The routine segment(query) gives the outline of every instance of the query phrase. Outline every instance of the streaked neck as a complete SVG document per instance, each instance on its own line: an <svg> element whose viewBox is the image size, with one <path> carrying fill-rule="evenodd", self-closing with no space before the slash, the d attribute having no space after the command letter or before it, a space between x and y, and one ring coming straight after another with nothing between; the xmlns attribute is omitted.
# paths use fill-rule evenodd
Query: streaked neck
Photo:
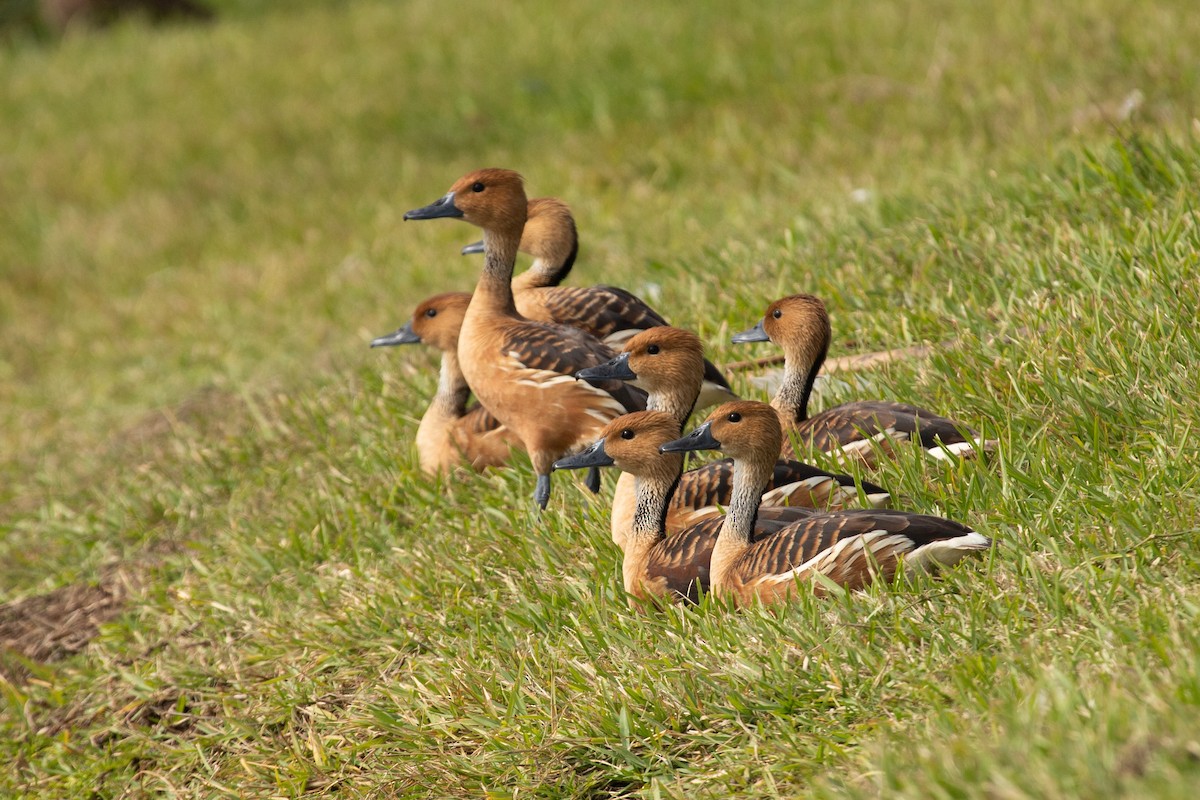
<svg viewBox="0 0 1200 800"><path fill-rule="evenodd" d="M732 495L726 515L712 553L710 565L711 589L719 594L729 587L728 577L737 564L740 556L751 546L762 494L768 485L773 469L773 464L760 465L750 464L738 458L734 463L734 474Z"/></svg>
<svg viewBox="0 0 1200 800"><path fill-rule="evenodd" d="M826 355L827 343L817 348L815 355L803 353L788 353L785 358L785 365L783 381L771 403L782 419L791 421L798 424L808 419L808 406L815 380Z"/></svg>
<svg viewBox="0 0 1200 800"><path fill-rule="evenodd" d="M462 417L466 412L466 407L470 392L469 386L460 368L456 352L445 351L442 358L437 391L431 403L431 408L435 408L442 414L455 417Z"/></svg>
<svg viewBox="0 0 1200 800"><path fill-rule="evenodd" d="M485 262L472 301L472 307L478 302L481 307L516 314L511 285L520 237L519 230L515 236L511 233L484 229Z"/></svg>
<svg viewBox="0 0 1200 800"><path fill-rule="evenodd" d="M762 495L766 491L773 473L774 462L763 465L736 458L734 462L732 492L725 520L721 530L720 538L730 544L748 546L752 541Z"/></svg>
<svg viewBox="0 0 1200 800"><path fill-rule="evenodd" d="M623 560L622 564L623 582L627 591L639 596L638 588L644 577L643 573L651 550L666 538L666 518L669 505L679 481L678 471L672 479L669 475L645 476L635 476L636 503L632 526L623 545Z"/></svg>
<svg viewBox="0 0 1200 800"><path fill-rule="evenodd" d="M665 524L668 506L679 480L678 473L672 479L669 475L635 476L636 505L631 532L631 539L643 544L651 544L665 537Z"/></svg>
<svg viewBox="0 0 1200 800"><path fill-rule="evenodd" d="M691 415L696 401L699 395L699 388L677 386L667 390L650 392L647 401L647 410L666 412L678 422L681 430Z"/></svg>

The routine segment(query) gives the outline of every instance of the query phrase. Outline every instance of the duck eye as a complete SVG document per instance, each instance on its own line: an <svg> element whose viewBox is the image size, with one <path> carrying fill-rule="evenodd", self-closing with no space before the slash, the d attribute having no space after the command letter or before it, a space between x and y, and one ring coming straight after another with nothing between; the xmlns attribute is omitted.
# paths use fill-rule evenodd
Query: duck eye
<svg viewBox="0 0 1200 800"><path fill-rule="evenodd" d="M436 316L437 312L436 308L430 308L425 312L425 316L432 318Z"/></svg>
<svg viewBox="0 0 1200 800"><path fill-rule="evenodd" d="M773 318L777 319L781 318L782 314L782 313L781 309L775 309L772 313Z"/></svg>
<svg viewBox="0 0 1200 800"><path fill-rule="evenodd" d="M485 187L484 183L480 181L476 181L471 187L472 191L477 193L484 191Z"/></svg>
<svg viewBox="0 0 1200 800"><path fill-rule="evenodd" d="M731 412L727 418L729 422L734 423L741 421L742 417L739 412Z"/></svg>
<svg viewBox="0 0 1200 800"><path fill-rule="evenodd" d="M621 433L621 438L628 440L635 438L635 432L631 429L624 429Z"/></svg>
<svg viewBox="0 0 1200 800"><path fill-rule="evenodd" d="M659 353L661 348L656 344L652 344L647 347L647 353L651 355L655 355Z"/></svg>

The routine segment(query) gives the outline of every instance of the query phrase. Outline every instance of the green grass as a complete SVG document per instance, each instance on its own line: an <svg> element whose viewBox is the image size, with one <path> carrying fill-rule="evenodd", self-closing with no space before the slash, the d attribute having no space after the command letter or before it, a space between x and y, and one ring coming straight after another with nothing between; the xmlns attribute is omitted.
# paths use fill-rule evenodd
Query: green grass
<svg viewBox="0 0 1200 800"><path fill-rule="evenodd" d="M831 3L644 7L364 2L291 6L225 1L217 24L73 32L58 44L16 39L1 48L0 187L0 602L128 575L129 602L81 654L46 664L0 655L0 791L23 796L294 796L691 797L1193 797L1200 782L1200 455L1191 440L1200 426L1200 270L1197 18L1189 3ZM369 336L394 328L427 293L471 286L478 262L455 255L477 232L461 224L401 225L402 212L435 199L465 170L488 164L521 169L533 194L560 194L575 207L584 242L575 282L611 282L650 293L673 321L700 330L717 362L767 353L726 344L779 294L812 290L830 304L838 353L954 339L928 361L893 364L824 390L822 405L864 393L914 400L977 423L1004 443L994 462L946 468L911 455L878 471L906 508L960 518L998 540L995 554L947 573L837 599L734 614L714 604L647 615L626 608L604 506L564 479L543 519L530 514L530 467L440 485L418 473L411 438L435 382L433 354L368 351Z"/></svg>

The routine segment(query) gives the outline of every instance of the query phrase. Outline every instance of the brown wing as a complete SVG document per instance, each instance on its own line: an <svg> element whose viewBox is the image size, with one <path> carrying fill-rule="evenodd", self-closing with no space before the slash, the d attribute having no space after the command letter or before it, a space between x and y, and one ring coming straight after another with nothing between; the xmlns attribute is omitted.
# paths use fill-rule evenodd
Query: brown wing
<svg viewBox="0 0 1200 800"><path fill-rule="evenodd" d="M827 472L801 462L782 459L776 462L768 491L791 486L786 497L773 498L773 502L779 505L827 509L832 504L844 502L845 493L837 491L842 487L857 491L854 478L848 475ZM727 505L732 497L733 473L733 459L723 459L683 473L667 514L677 511L682 522L687 512L708 509ZM864 491L868 494L887 494L885 489L863 481ZM678 529L672 527L668 519L668 529Z"/></svg>
<svg viewBox="0 0 1200 800"><path fill-rule="evenodd" d="M531 295L536 292L537 298L530 297L544 310L546 320L581 328L600 340L620 330L640 330L669 324L665 319L639 298L626 290L611 286L577 287L554 286L530 290Z"/></svg>
<svg viewBox="0 0 1200 800"><path fill-rule="evenodd" d="M886 577L894 573L897 558L904 553L931 542L969 535L972 529L952 520L900 511L868 509L816 514L792 524L786 529L755 543L738 562L737 571L745 583L786 574L823 553L830 557L820 571L846 588L857 588L870 582L872 565L877 563ZM855 537L863 537L880 531L871 541L854 542ZM848 544L839 550L834 549L841 541Z"/></svg>
<svg viewBox="0 0 1200 800"><path fill-rule="evenodd" d="M525 321L504 331L498 344L500 353L513 357L526 368L572 376L579 370L606 362L616 356L613 350L582 330L568 326ZM622 381L613 380L594 384L608 393L629 412L646 409L646 394Z"/></svg>
<svg viewBox="0 0 1200 800"><path fill-rule="evenodd" d="M808 419L798 427L797 433L810 440L813 448L825 452L866 439L880 432L893 431L927 448L936 446L939 441L947 445L957 443L978 435L975 431L961 422L938 415L930 411L906 404L881 401L845 403L822 412Z"/></svg>
<svg viewBox="0 0 1200 800"><path fill-rule="evenodd" d="M712 551L724 521L724 514L701 521L685 529L669 535L655 546L651 552L646 566L647 578L665 584L665 588L679 599L698 600L699 588L707 592L710 587L709 571ZM771 536L813 512L807 509L789 508L761 509L753 534L759 539Z"/></svg>

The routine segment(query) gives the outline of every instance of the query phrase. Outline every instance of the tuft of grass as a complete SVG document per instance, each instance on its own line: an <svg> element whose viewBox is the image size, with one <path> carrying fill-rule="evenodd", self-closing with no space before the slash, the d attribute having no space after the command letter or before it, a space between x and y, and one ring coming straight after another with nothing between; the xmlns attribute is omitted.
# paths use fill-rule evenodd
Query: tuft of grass
<svg viewBox="0 0 1200 800"><path fill-rule="evenodd" d="M1198 460L1192 441L1200 382L1200 238L1192 194L1200 174L1193 120L1200 82L1191 47L1200 25L1189 4L888 3L726 6L709 2L649 10L602 4L313 3L291 8L227 0L213 26L154 29L135 24L0 49L1 131L0 273L0 599L11 614L43 595L87 597L123 574L123 607L80 652L9 648L0 661L0 792L25 796L319 796L331 793L440 797L1193 796L1197 777ZM734 613L713 601L647 615L626 605L604 500L561 478L549 513L530 512L530 467L436 481L420 474L410 443L436 379L433 354L368 352L369 336L395 327L427 293L469 287L479 263L455 255L475 233L464 225L400 226L403 211L431 200L465 169L492 164L521 168L533 194L560 194L575 207L584 241L576 279L624 284L702 335L717 363L765 353L727 344L778 295L805 290L827 299L838 353L952 340L932 357L823 381L817 407L860 396L906 398L972 422L1002 445L991 462L942 465L908 451L873 474L908 509L958 518L997 540L995 552L936 578L912 577L856 594ZM747 374L734 387L757 397Z"/></svg>

